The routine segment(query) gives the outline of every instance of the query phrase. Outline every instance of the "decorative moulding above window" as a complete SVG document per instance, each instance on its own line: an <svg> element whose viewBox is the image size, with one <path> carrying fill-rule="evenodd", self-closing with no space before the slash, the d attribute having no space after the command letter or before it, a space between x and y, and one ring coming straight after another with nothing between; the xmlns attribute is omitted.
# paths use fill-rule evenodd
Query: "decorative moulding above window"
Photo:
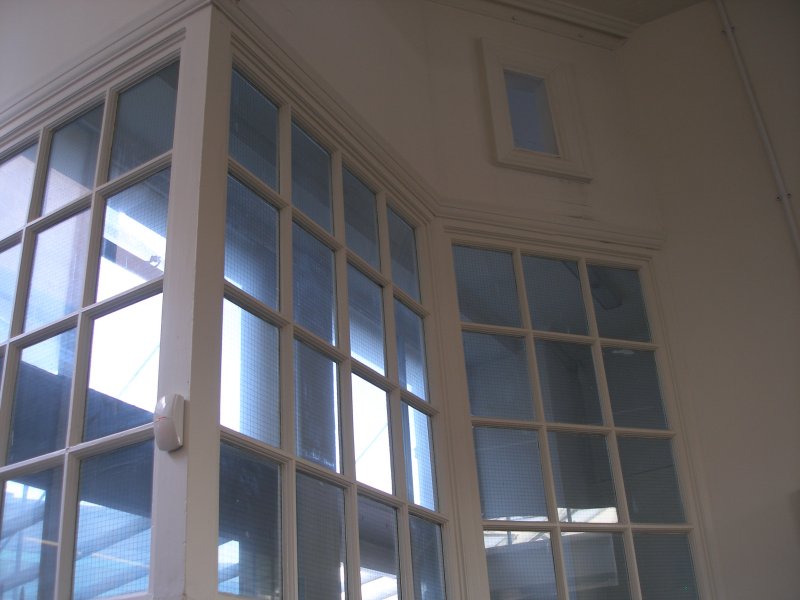
<svg viewBox="0 0 800 600"><path fill-rule="evenodd" d="M573 73L570 65L481 39L481 49L484 65L484 75L494 142L495 159L499 165L526 170L546 175L589 183L592 178L583 124L581 120Z"/></svg>

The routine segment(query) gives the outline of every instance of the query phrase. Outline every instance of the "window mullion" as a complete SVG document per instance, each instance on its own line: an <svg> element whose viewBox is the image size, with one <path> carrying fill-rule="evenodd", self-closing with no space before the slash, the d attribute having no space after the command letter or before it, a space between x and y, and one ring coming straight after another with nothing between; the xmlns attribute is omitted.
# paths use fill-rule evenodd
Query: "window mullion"
<svg viewBox="0 0 800 600"><path fill-rule="evenodd" d="M65 457L62 481L61 514L59 528L59 534L54 598L72 598L72 579L75 561L78 506L78 493L80 469L80 461L78 457L67 453Z"/></svg>

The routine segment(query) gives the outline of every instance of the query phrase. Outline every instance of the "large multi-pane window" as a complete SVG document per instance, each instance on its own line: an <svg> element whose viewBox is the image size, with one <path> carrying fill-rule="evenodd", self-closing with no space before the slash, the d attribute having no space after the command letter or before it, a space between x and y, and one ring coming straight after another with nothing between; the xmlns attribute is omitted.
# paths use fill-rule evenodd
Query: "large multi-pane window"
<svg viewBox="0 0 800 600"><path fill-rule="evenodd" d="M149 585L153 446L149 427L156 401L171 155L179 65L177 61L149 72L38 132L35 138L0 158L0 356L3 370L0 421L0 475L4 489L0 522L0 593L4 600L35 598L100 598L146 591Z"/></svg>
<svg viewBox="0 0 800 600"><path fill-rule="evenodd" d="M437 491L432 426L438 414L437 403L429 391L425 336L429 311L422 296L417 251L417 229L383 188L327 136L306 125L303 113L296 112L238 69L231 79L228 186L227 191L220 409L221 443L218 563L218 591L247 597L316 599L335 598L439 600L445 598L440 500Z"/></svg>
<svg viewBox="0 0 800 600"><path fill-rule="evenodd" d="M457 244L453 249L484 534L485 561L492 600L544 598L580 600L637 598L681 600L697 598L690 546L692 527L687 523L677 476L673 442L675 435L665 410L658 364L660 348L651 331L639 272L634 268L607 265L582 258L567 259Z"/></svg>

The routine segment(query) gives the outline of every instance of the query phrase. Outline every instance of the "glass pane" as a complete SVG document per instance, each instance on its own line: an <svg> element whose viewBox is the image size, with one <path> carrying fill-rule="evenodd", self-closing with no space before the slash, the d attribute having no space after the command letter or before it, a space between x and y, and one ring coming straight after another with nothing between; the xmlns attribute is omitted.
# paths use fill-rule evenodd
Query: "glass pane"
<svg viewBox="0 0 800 600"><path fill-rule="evenodd" d="M388 218L390 249L392 264L392 281L416 300L420 299L415 233L413 228L390 208L388 212Z"/></svg>
<svg viewBox="0 0 800 600"><path fill-rule="evenodd" d="M337 365L330 359L295 339L295 399L296 421L297 455L315 462L335 471L340 471L339 412Z"/></svg>
<svg viewBox="0 0 800 600"><path fill-rule="evenodd" d="M256 598L280 598L282 590L281 539L280 467L276 464L234 447L222 443L220 458L218 562L218 588L220 592Z"/></svg>
<svg viewBox="0 0 800 600"><path fill-rule="evenodd" d="M346 227L346 239L348 247L374 267L379 268L379 255L377 218L375 194L358 178L347 169L343 169L343 180Z"/></svg>
<svg viewBox="0 0 800 600"><path fill-rule="evenodd" d="M103 113L102 104L56 131L52 138L44 196L42 214L46 214L90 192L94 184L96 164Z"/></svg>
<svg viewBox="0 0 800 600"><path fill-rule="evenodd" d="M68 331L22 350L18 372L12 412L12 418L7 460L9 464L64 448L75 357L76 330Z"/></svg>
<svg viewBox="0 0 800 600"><path fill-rule="evenodd" d="M225 257L225 279L272 308L278 308L278 212L275 208L233 177L229 177L227 191Z"/></svg>
<svg viewBox="0 0 800 600"><path fill-rule="evenodd" d="M297 125L293 122L292 127L292 203L321 226L328 231L332 231L331 177L330 154L307 134Z"/></svg>
<svg viewBox="0 0 800 600"><path fill-rule="evenodd" d="M474 428L474 434L483 519L492 519L526 521L540 521L547 520L547 509L543 485L537 433L533 431L493 428Z"/></svg>
<svg viewBox="0 0 800 600"><path fill-rule="evenodd" d="M524 420L534 420L534 410L525 342L524 338L468 332L463 332L465 362L472 415Z"/></svg>
<svg viewBox="0 0 800 600"><path fill-rule="evenodd" d="M650 341L650 333L638 272L634 270L593 265L588 265L588 272L593 302L599 333L603 337L643 341Z"/></svg>
<svg viewBox="0 0 800 600"><path fill-rule="evenodd" d="M360 570L362 600L381 600L396 599L400 597L398 548L397 543L397 519L396 510L364 497L359 497L358 507L359 515Z"/></svg>
<svg viewBox="0 0 800 600"><path fill-rule="evenodd" d="M22 228L27 220L35 172L38 144L33 144L22 151L0 162L0 213L3 217L0 221L0 239Z"/></svg>
<svg viewBox="0 0 800 600"><path fill-rule="evenodd" d="M536 353L540 384L546 419L550 421L598 424L602 422L602 418L591 348L590 346L563 342L536 340Z"/></svg>
<svg viewBox="0 0 800 600"><path fill-rule="evenodd" d="M410 514L409 519L414 592L414 599L419 600L445 600L446 596L445 587L441 532L440 526Z"/></svg>
<svg viewBox="0 0 800 600"><path fill-rule="evenodd" d="M109 179L113 179L139 165L166 152L172 148L179 66L176 62L120 94L118 99L109 173Z"/></svg>
<svg viewBox="0 0 800 600"><path fill-rule="evenodd" d="M499 531L484 531L484 540L487 562L491 600L557 600L557 594L553 560L549 532Z"/></svg>
<svg viewBox="0 0 800 600"><path fill-rule="evenodd" d="M667 425L663 407L654 352L640 351L622 348L603 348L603 359L615 425L623 427L636 427L666 429Z"/></svg>
<svg viewBox="0 0 800 600"><path fill-rule="evenodd" d="M276 447L280 446L279 336L278 329L226 299L223 303L223 328L221 372L220 421L222 425Z"/></svg>
<svg viewBox="0 0 800 600"><path fill-rule="evenodd" d="M89 233L89 212L85 211L36 235L36 241L25 321L25 330L30 330L58 319L80 308L85 272Z"/></svg>
<svg viewBox="0 0 800 600"><path fill-rule="evenodd" d="M345 528L344 527L344 494L342 489L298 472L297 477L297 550L298 572L298 597L304 600L345 598L346 588Z"/></svg>
<svg viewBox="0 0 800 600"><path fill-rule="evenodd" d="M630 598L627 567L622 533L569 532L562 534L561 538L570 600L626 600Z"/></svg>
<svg viewBox="0 0 800 600"><path fill-rule="evenodd" d="M631 521L636 522L672 523L685 521L681 498L675 469L670 440L661 439L626 437L618 437L618 443L623 475Z"/></svg>
<svg viewBox="0 0 800 600"><path fill-rule="evenodd" d="M73 600L88 600L146 591L149 583L153 456L153 442L149 441L83 460L80 471L79 500L73 587Z"/></svg>
<svg viewBox="0 0 800 600"><path fill-rule="evenodd" d="M141 425L152 421L152 412L156 403L160 344L162 295L160 294L97 319L94 323L91 351L88 391L85 420L84 440L90 440Z"/></svg>
<svg viewBox="0 0 800 600"><path fill-rule="evenodd" d="M102 300L163 275L165 265L167 215L170 169L166 169L131 187L108 198L106 206L103 238L98 280L97 299Z"/></svg>
<svg viewBox="0 0 800 600"><path fill-rule="evenodd" d="M402 387L422 399L427 400L426 381L426 359L423 326L423 321L419 316L401 302L395 299L394 303L399 382Z"/></svg>
<svg viewBox="0 0 800 600"><path fill-rule="evenodd" d="M293 289L294 317L297 323L305 327L330 343L336 343L336 311L334 254L328 247L295 223L293 229Z"/></svg>
<svg viewBox="0 0 800 600"><path fill-rule="evenodd" d="M278 127L277 122L278 108L248 81L237 72L233 70L230 105L229 152L232 157L273 189L277 189L278 179L277 167L278 163Z"/></svg>
<svg viewBox="0 0 800 600"><path fill-rule="evenodd" d="M352 379L354 446L357 479L361 482L391 494L393 490L393 485L387 399L386 392L353 374Z"/></svg>
<svg viewBox="0 0 800 600"><path fill-rule="evenodd" d="M437 507L436 487L430 417L403 402L403 439L408 499L416 504L435 511Z"/></svg>
<svg viewBox="0 0 800 600"><path fill-rule="evenodd" d="M511 253L457 246L453 246L453 252L461 319L468 322L513 326L520 326L520 317L516 284Z"/></svg>
<svg viewBox="0 0 800 600"><path fill-rule="evenodd" d="M587 334L588 330L581 289L577 262L572 261L549 259L523 255L522 261L530 314L534 329L579 334Z"/></svg>
<svg viewBox="0 0 800 600"><path fill-rule="evenodd" d="M634 533L634 544L642 596L648 600L696 600L699 596L696 584L689 541L687 535L673 534Z"/></svg>
<svg viewBox="0 0 800 600"><path fill-rule="evenodd" d="M0 252L0 343L9 337L10 332L10 328L19 269L19 265L21 246L17 245L4 251Z"/></svg>
<svg viewBox="0 0 800 600"><path fill-rule="evenodd" d="M382 296L382 288L367 277L350 264L348 270L348 286L350 313L350 335L351 355L357 360L370 367L381 374L385 373L383 313Z"/></svg>
<svg viewBox="0 0 800 600"><path fill-rule="evenodd" d="M565 522L613 523L618 521L616 498L610 466L605 436L558 432L549 432L548 437L556 492L559 520Z"/></svg>
<svg viewBox="0 0 800 600"><path fill-rule="evenodd" d="M59 525L61 502L62 469L60 467L36 473L24 475L5 482L2 520L0 527L0 586L3 600L45 599L54 598L56 559L59 543Z"/></svg>
<svg viewBox="0 0 800 600"><path fill-rule="evenodd" d="M558 156L559 151L555 135L546 86L544 79L531 75L504 70L504 74L514 143L515 147Z"/></svg>

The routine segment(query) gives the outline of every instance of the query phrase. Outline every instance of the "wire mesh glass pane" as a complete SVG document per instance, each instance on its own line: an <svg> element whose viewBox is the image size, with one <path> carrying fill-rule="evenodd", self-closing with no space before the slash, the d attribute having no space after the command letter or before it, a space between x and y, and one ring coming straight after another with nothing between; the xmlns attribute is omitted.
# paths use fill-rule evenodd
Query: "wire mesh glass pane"
<svg viewBox="0 0 800 600"><path fill-rule="evenodd" d="M27 220L35 172L38 143L32 145L0 162L0 213L3 217L0 221L0 240L22 228Z"/></svg>
<svg viewBox="0 0 800 600"><path fill-rule="evenodd" d="M540 521L547 520L547 509L543 484L537 432L533 431L495 428L474 428L475 446L483 519L491 519L525 521Z"/></svg>
<svg viewBox="0 0 800 600"><path fill-rule="evenodd" d="M634 533L634 544L642 597L648 600L695 600L699 598L694 572L691 550L687 536L680 534L666 534Z"/></svg>
<svg viewBox="0 0 800 600"><path fill-rule="evenodd" d="M442 546L441 526L410 514L409 519L414 596L415 600L446 600Z"/></svg>
<svg viewBox="0 0 800 600"><path fill-rule="evenodd" d="M293 229L293 304L295 321L330 343L336 343L336 314L334 254L327 246L295 223Z"/></svg>
<svg viewBox="0 0 800 600"><path fill-rule="evenodd" d="M553 155L559 154L548 98L545 80L536 76L504 70L504 76L514 144L515 147Z"/></svg>
<svg viewBox="0 0 800 600"><path fill-rule="evenodd" d="M426 358L423 325L423 319L406 306L400 300L394 299L399 382L400 386L422 399L427 401Z"/></svg>
<svg viewBox="0 0 800 600"><path fill-rule="evenodd" d="M463 341L471 411L472 415L524 420L534 420L534 411L525 340L523 338L470 332L463 332Z"/></svg>
<svg viewBox="0 0 800 600"><path fill-rule="evenodd" d="M497 325L520 326L520 316L516 283L511 253L458 246L453 246L453 252L461 319L464 321Z"/></svg>
<svg viewBox="0 0 800 600"><path fill-rule="evenodd" d="M387 398L386 392L353 374L352 379L352 390L354 446L357 480L388 493L393 493L393 485Z"/></svg>
<svg viewBox="0 0 800 600"><path fill-rule="evenodd" d="M0 524L0 588L3 600L18 600L54 597L56 561L59 544L59 524L61 504L62 469L60 467L36 473L23 475L5 482L2 520Z"/></svg>
<svg viewBox="0 0 800 600"><path fill-rule="evenodd" d="M434 464L432 435L430 417L403 402L403 441L408 499L416 504L435 511L437 507L436 482Z"/></svg>
<svg viewBox="0 0 800 600"><path fill-rule="evenodd" d="M663 439L628 437L618 437L618 443L623 476L631 521L636 522L671 523L685 521L684 514L671 447L670 440Z"/></svg>
<svg viewBox="0 0 800 600"><path fill-rule="evenodd" d="M630 596L626 559L622 534L618 533L588 532L564 532L561 537L562 546L570 600L628 600Z"/></svg>
<svg viewBox="0 0 800 600"><path fill-rule="evenodd" d="M579 277L578 265L575 261L550 259L531 256L523 256L522 261L530 315L534 329L577 334L587 334L588 330Z"/></svg>
<svg viewBox="0 0 800 600"><path fill-rule="evenodd" d="M638 272L634 270L594 265L588 265L590 287L600 337L642 341L650 341L650 332Z"/></svg>
<svg viewBox="0 0 800 600"><path fill-rule="evenodd" d="M84 439L89 440L132 428L152 421L152 412L156 404L160 344L162 295L160 294L99 318L94 322L85 420Z"/></svg>
<svg viewBox="0 0 800 600"><path fill-rule="evenodd" d="M75 357L76 331L72 329L22 350L17 376L13 405L7 460L9 464L64 448L65 444Z"/></svg>
<svg viewBox="0 0 800 600"><path fill-rule="evenodd" d="M340 488L298 472L297 477L297 540L298 596L299 600L334 599L345 598L347 586L346 577L345 533L344 520L344 492Z"/></svg>
<svg viewBox="0 0 800 600"><path fill-rule="evenodd" d="M225 276L226 280L272 308L278 308L278 211L254 192L233 177L229 177L227 189L225 254Z"/></svg>
<svg viewBox="0 0 800 600"><path fill-rule="evenodd" d="M118 100L108 179L112 179L172 149L176 104L179 64L175 62L120 94Z"/></svg>
<svg viewBox="0 0 800 600"><path fill-rule="evenodd" d="M337 366L334 361L295 339L295 398L297 455L305 458L337 472L341 470L339 431L339 407Z"/></svg>
<svg viewBox="0 0 800 600"><path fill-rule="evenodd" d="M80 308L86 265L90 220L88 211L84 211L38 234L36 238L33 262L25 320L25 330L30 330L54 321Z"/></svg>
<svg viewBox="0 0 800 600"><path fill-rule="evenodd" d="M347 246L362 258L376 268L380 268L378 238L378 232L375 194L357 177L345 168L343 172L343 180Z"/></svg>
<svg viewBox="0 0 800 600"><path fill-rule="evenodd" d="M98 279L97 299L102 300L140 284L157 278L164 274L165 264L167 217L170 169L165 169L139 183L108 198L106 205L103 237Z"/></svg>
<svg viewBox="0 0 800 600"><path fill-rule="evenodd" d="M223 303L223 328L221 369L220 424L275 447L280 447L279 329L226 299Z"/></svg>
<svg viewBox="0 0 800 600"><path fill-rule="evenodd" d="M557 600L557 595L553 558L549 533L530 531L484 531L484 542L488 571L491 600Z"/></svg>
<svg viewBox="0 0 800 600"><path fill-rule="evenodd" d="M292 123L292 203L317 223L328 231L332 232L331 170L331 158L329 153L295 123Z"/></svg>
<svg viewBox="0 0 800 600"><path fill-rule="evenodd" d="M382 293L382 288L350 264L348 270L348 288L350 312L349 316L351 356L381 374L385 373L383 312Z"/></svg>
<svg viewBox="0 0 800 600"><path fill-rule="evenodd" d="M10 328L19 271L19 265L21 250L21 245L18 244L0 252L0 342L6 340L10 333Z"/></svg>
<svg viewBox="0 0 800 600"><path fill-rule="evenodd" d="M361 594L362 600L384 600L400 597L398 541L397 537L397 510L360 495L358 503Z"/></svg>
<svg viewBox="0 0 800 600"><path fill-rule="evenodd" d="M110 597L146 591L149 583L153 457L153 442L149 441L83 460L80 468L79 499L73 584L73 600L85 600Z"/></svg>
<svg viewBox="0 0 800 600"><path fill-rule="evenodd" d="M54 132L51 143L44 195L42 214L47 214L90 192L94 185L97 157L103 113L103 106L101 105L82 115Z"/></svg>
<svg viewBox="0 0 800 600"><path fill-rule="evenodd" d="M230 107L229 152L232 157L274 190L278 188L278 108L254 86L234 69L232 77Z"/></svg>
<svg viewBox="0 0 800 600"><path fill-rule="evenodd" d="M416 300L420 299L419 281L417 263L415 229L389 207L388 212L388 223L393 282Z"/></svg>
<svg viewBox="0 0 800 600"><path fill-rule="evenodd" d="M280 469L278 465L251 453L222 443L220 451L218 563L218 590L225 593L256 598L280 598L282 593L281 542L281 499Z"/></svg>
<svg viewBox="0 0 800 600"><path fill-rule="evenodd" d="M603 351L603 359L615 425L623 427L635 427L665 429L667 425L662 400L654 353L649 351L641 351L622 348L605 347Z"/></svg>
<svg viewBox="0 0 800 600"><path fill-rule="evenodd" d="M549 432L548 438L556 492L559 520L563 522L613 523L618 521L616 498L609 460L605 436L560 432Z"/></svg>
<svg viewBox="0 0 800 600"><path fill-rule="evenodd" d="M587 345L541 340L536 340L536 354L540 385L545 413L545 418L549 421L597 424L602 423L602 418L591 348Z"/></svg>

